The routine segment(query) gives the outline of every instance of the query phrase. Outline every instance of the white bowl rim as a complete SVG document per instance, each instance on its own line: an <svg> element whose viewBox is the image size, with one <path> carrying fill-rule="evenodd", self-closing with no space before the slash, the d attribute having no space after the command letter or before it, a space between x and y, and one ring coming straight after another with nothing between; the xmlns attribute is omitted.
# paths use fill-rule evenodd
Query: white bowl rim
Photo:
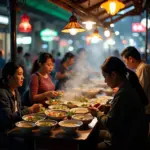
<svg viewBox="0 0 150 150"><path fill-rule="evenodd" d="M40 127L52 127L57 125L59 123L57 121L48 119L46 120L39 120L36 122L35 123L36 126ZM40 122L53 122L54 124L50 126L40 126L39 123Z"/></svg>
<svg viewBox="0 0 150 150"><path fill-rule="evenodd" d="M94 118L91 114L75 114L71 117L76 120L77 120L81 121L79 120L84 121L88 121L93 119ZM80 119L76 119L75 116L88 116L89 115L89 119L84 120Z"/></svg>
<svg viewBox="0 0 150 150"><path fill-rule="evenodd" d="M70 128L74 128L79 127L83 125L83 122L78 120L62 120L64 121L60 121L58 124L62 127ZM77 125L72 127L70 127L62 125L64 122L76 122Z"/></svg>
<svg viewBox="0 0 150 150"><path fill-rule="evenodd" d="M70 109L70 111L75 113L76 114L87 114L89 111L87 107L77 107ZM81 109L88 110L84 113L73 112L77 109Z"/></svg>
<svg viewBox="0 0 150 150"><path fill-rule="evenodd" d="M36 124L34 122L30 121L18 121L20 122L16 122L15 125L20 128L32 128L36 126ZM28 125L28 123L32 125L32 127L23 127L17 126L21 123L27 123Z"/></svg>

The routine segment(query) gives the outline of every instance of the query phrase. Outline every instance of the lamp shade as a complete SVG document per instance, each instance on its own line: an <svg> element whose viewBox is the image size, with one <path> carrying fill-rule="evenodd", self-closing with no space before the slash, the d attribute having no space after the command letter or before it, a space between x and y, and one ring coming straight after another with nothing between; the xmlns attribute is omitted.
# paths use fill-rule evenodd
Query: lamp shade
<svg viewBox="0 0 150 150"><path fill-rule="evenodd" d="M88 37L91 38L96 38L100 40L103 40L102 36L100 35L98 29L96 28L93 33Z"/></svg>
<svg viewBox="0 0 150 150"><path fill-rule="evenodd" d="M77 21L77 19L75 15L72 15L69 20L69 23L64 27L65 28L61 31L65 33L71 33L69 34L74 35L78 33L79 32L84 32L85 30Z"/></svg>
<svg viewBox="0 0 150 150"><path fill-rule="evenodd" d="M107 12L108 13L111 15L114 15L118 13L121 8L122 10L125 6L126 5L121 2L117 0L108 0L108 1L101 4L101 8L104 8Z"/></svg>
<svg viewBox="0 0 150 150"><path fill-rule="evenodd" d="M30 21L30 19L28 15L24 14L21 18L21 21L18 27L19 32L31 32L32 31L32 27L29 21Z"/></svg>

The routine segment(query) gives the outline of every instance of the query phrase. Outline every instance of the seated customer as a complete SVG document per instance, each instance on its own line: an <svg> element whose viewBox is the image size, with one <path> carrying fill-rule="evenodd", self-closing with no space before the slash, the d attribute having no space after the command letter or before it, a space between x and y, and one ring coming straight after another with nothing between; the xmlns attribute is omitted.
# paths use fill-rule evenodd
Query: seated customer
<svg viewBox="0 0 150 150"><path fill-rule="evenodd" d="M7 142L7 137L6 133L15 126L15 122L20 121L22 117L22 115L26 115L25 114L38 112L40 108L38 104L35 104L30 107L26 108L23 109L22 105L21 107L21 101L19 93L17 90L17 88L22 86L24 78L23 74L23 70L21 66L20 66L13 64L15 63L9 62L4 67L2 71L2 78L0 81L0 143L4 144L4 142Z"/></svg>
<svg viewBox="0 0 150 150"><path fill-rule="evenodd" d="M51 54L47 53L41 53L38 59L34 62L32 70L32 74L30 82L30 93L31 101L34 103L38 103L36 102L43 103L44 105L45 100L47 100L49 98L56 97L58 94L59 93L55 91L55 86L52 81L50 77L50 74L54 67L54 60Z"/></svg>
<svg viewBox="0 0 150 150"><path fill-rule="evenodd" d="M105 81L109 87L114 88L118 88L118 90L115 95L111 105L110 109L107 114L102 113L102 112L95 108L88 108L90 109L92 114L98 117L99 122L101 122L103 126L107 129L105 133L104 140L103 142L98 144L98 149L113 149L117 150L122 149L122 150L127 149L133 149L144 146L142 142L144 142L142 140L146 139L146 134L145 132L148 132L148 127L146 131L145 130L145 128L149 126L148 125L145 118L145 111L144 107L145 102L141 99L141 97L135 88L134 89L135 85L130 85L134 83L134 82L131 83L127 78L127 73L130 74L122 61L116 57L111 57L107 59L106 60L102 66L102 72L105 79Z"/></svg>
<svg viewBox="0 0 150 150"><path fill-rule="evenodd" d="M70 68L72 65L73 65L75 56L70 52L67 52L63 58L61 62L61 64L59 68L56 73L56 79L58 80L56 84L56 88L57 90L60 89L64 89L65 87L65 83L68 81L72 74L72 72Z"/></svg>

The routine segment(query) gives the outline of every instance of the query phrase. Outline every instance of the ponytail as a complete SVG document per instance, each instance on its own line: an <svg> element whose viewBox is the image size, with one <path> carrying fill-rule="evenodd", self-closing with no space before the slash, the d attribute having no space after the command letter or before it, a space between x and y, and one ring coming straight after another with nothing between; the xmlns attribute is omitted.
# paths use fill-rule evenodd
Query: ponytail
<svg viewBox="0 0 150 150"><path fill-rule="evenodd" d="M31 75L32 74L36 73L39 69L40 67L38 61L38 59L36 59L33 64L31 71Z"/></svg>
<svg viewBox="0 0 150 150"><path fill-rule="evenodd" d="M32 74L38 71L40 67L39 64L39 63L43 64L46 63L47 59L51 59L53 63L54 62L55 62L54 58L53 57L50 53L43 52L41 53L40 54L37 60L35 60L31 70L31 74Z"/></svg>
<svg viewBox="0 0 150 150"><path fill-rule="evenodd" d="M132 71L128 69L127 70L127 78L130 83L135 90L136 88L136 91L138 94L141 100L143 105L147 105L148 103L148 99L142 87L139 82L137 75Z"/></svg>

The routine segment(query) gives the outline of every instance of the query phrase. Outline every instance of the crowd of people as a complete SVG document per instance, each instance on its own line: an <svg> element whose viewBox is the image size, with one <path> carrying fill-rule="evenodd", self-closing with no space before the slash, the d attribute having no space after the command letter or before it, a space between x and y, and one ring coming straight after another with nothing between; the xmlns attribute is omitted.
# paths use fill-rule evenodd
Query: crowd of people
<svg viewBox="0 0 150 150"><path fill-rule="evenodd" d="M99 107L88 107L93 116L97 116L100 126L100 131L99 138L97 142L97 149L113 149L117 150L122 149L134 149L139 148L145 149L148 136L150 117L150 66L141 60L141 55L135 47L127 47L121 54L122 60L117 57L112 56L107 58L101 66L101 71L105 81L110 88L115 89L114 97L110 105L102 105ZM14 127L16 121L19 121L24 114L38 112L40 108L39 104L43 104L49 97L54 98L58 96L60 91L65 89L65 83L73 76L79 72L80 74L86 67L86 75L95 73L89 65L86 59L86 53L85 49L80 49L77 56L71 52L67 52L61 60L57 60L57 64L55 64L55 59L50 53L42 52L34 62L32 67L29 63L29 54L25 54L26 62L24 60L22 47L18 47L18 54L16 63L9 62L3 65L2 74L0 81L0 135L1 139L0 143L2 145L7 145L8 140L7 137L7 132ZM55 77L56 81L55 83L51 78L52 72ZM108 111L105 111L106 107Z"/></svg>

